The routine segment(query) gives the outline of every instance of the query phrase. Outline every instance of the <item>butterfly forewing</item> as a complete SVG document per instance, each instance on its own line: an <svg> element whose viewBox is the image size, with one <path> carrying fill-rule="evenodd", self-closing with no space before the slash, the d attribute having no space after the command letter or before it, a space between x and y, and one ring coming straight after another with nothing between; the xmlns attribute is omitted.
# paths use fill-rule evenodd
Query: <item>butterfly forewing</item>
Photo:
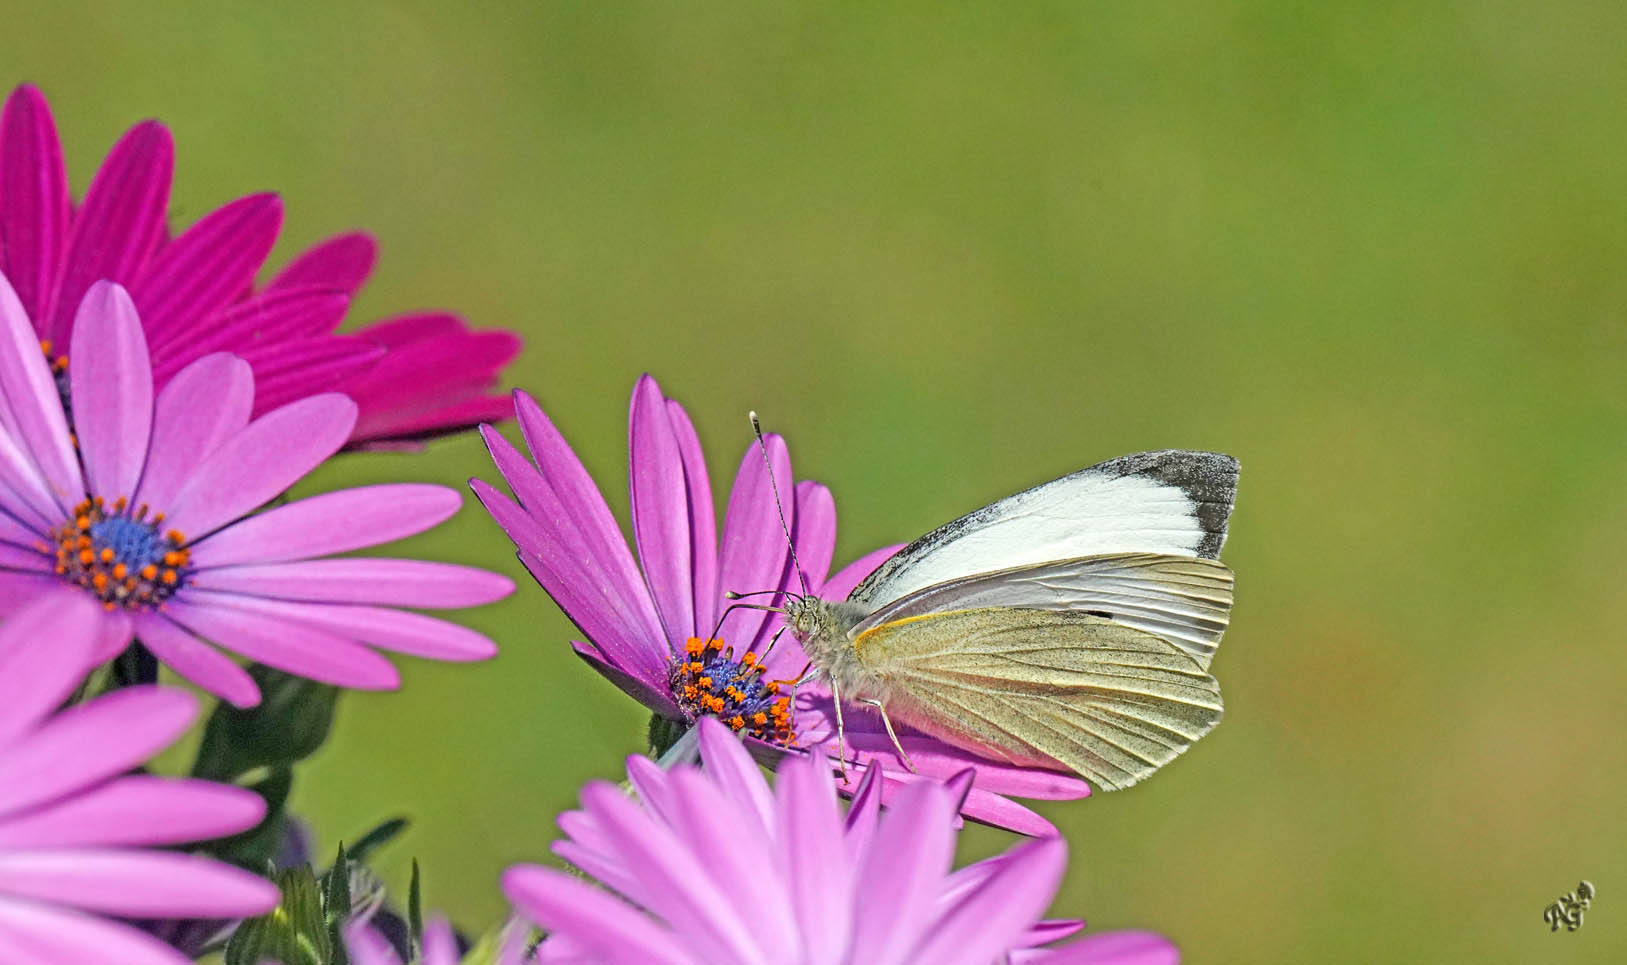
<svg viewBox="0 0 1627 965"><path fill-rule="evenodd" d="M1160 636L1192 654L1206 670L1228 622L1234 585L1231 570L1219 562L1201 558L1143 554L1116 554L1051 562L968 576L929 587L882 607L853 627L854 635L891 622L942 611L998 607L1015 607L1072 612L1105 617L1115 622Z"/></svg>
<svg viewBox="0 0 1627 965"><path fill-rule="evenodd" d="M988 607L918 615L873 626L855 636L854 653L865 670L885 687L887 713L968 749L1017 764L1067 768L1104 791L1127 787L1167 763L1215 726L1223 713L1218 685L1194 656L1159 636L1089 614L1003 607Z"/></svg>
<svg viewBox="0 0 1627 965"><path fill-rule="evenodd" d="M1140 553L1217 558L1224 540L1238 475L1238 461L1224 454L1182 450L1166 450L1121 457L1071 474L1001 500L947 524L913 542L881 566L854 590L849 600L877 608L934 585L973 574L1109 554Z"/></svg>

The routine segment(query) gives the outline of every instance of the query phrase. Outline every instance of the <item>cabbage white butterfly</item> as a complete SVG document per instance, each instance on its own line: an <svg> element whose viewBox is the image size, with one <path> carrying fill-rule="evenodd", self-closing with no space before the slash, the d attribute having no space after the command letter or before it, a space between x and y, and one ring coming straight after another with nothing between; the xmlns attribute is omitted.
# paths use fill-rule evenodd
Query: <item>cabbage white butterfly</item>
<svg viewBox="0 0 1627 965"><path fill-rule="evenodd" d="M1223 714L1219 687L1207 670L1232 608L1233 573L1218 560L1235 494L1238 461L1219 453L1167 449L1127 456L1087 468L993 503L922 536L884 563L841 602L794 594L783 604L788 627L832 688L840 736L843 697L876 706L901 758L909 764L891 717L990 759L1075 772L1102 791L1131 786L1174 758L1216 725Z"/></svg>

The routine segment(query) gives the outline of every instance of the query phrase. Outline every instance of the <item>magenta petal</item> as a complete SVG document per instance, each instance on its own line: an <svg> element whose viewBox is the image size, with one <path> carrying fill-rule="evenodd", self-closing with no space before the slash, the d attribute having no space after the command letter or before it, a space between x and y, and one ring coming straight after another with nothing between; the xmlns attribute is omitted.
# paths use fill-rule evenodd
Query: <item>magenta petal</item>
<svg viewBox="0 0 1627 965"><path fill-rule="evenodd" d="M99 664L112 659L129 646L133 636L132 622L128 610L114 609L100 613L95 627L91 659L93 664Z"/></svg>
<svg viewBox="0 0 1627 965"><path fill-rule="evenodd" d="M219 602L212 597L206 605L170 601L168 612L173 621L225 648L287 672L339 686L370 690L393 690L399 686L399 674L386 658L351 640L324 631Z"/></svg>
<svg viewBox="0 0 1627 965"><path fill-rule="evenodd" d="M0 420L32 460L63 514L83 498L83 484L57 388L29 319L8 282L0 276L0 389L4 398Z"/></svg>
<svg viewBox="0 0 1627 965"><path fill-rule="evenodd" d="M702 759L713 780L734 798L747 805L760 821L764 834L772 830L776 819L774 799L761 770L734 733L717 719L706 716L697 722Z"/></svg>
<svg viewBox="0 0 1627 965"><path fill-rule="evenodd" d="M255 276L271 250L283 221L282 205L276 194L264 193L238 199L205 216L173 242L164 247L131 290L154 347L186 335L197 323L250 291Z"/></svg>
<svg viewBox="0 0 1627 965"><path fill-rule="evenodd" d="M43 534L62 522L66 514L66 508L60 506L34 467L32 460L8 431L0 428L0 505L24 527L34 533ZM0 414L6 410L0 397ZM37 541L29 540L30 545Z"/></svg>
<svg viewBox="0 0 1627 965"><path fill-rule="evenodd" d="M717 592L752 592L782 588L789 555L787 537L775 499L775 489L794 497L790 459L785 443L778 435L764 437L775 482L771 485L769 469L757 444L751 445L743 457L731 493L723 528ZM763 637L769 613L761 610L737 609L723 621L721 639L742 649L755 648ZM783 506L786 525L795 527L795 500ZM756 602L767 602L778 598L769 596Z"/></svg>
<svg viewBox="0 0 1627 965"><path fill-rule="evenodd" d="M630 410L629 429L631 515L638 554L667 639L675 645L709 630L697 630L695 619L689 502L682 459L664 399L654 379L645 374L636 382Z"/></svg>
<svg viewBox="0 0 1627 965"><path fill-rule="evenodd" d="M11 965L62 965L66 963L91 963L116 962L120 965L189 965L189 959L152 935L127 925L106 920L86 913L44 905L31 901L13 901L0 894L0 959Z"/></svg>
<svg viewBox="0 0 1627 965"><path fill-rule="evenodd" d="M87 289L99 279L127 285L134 281L147 258L163 237L175 150L168 130L154 120L132 127L113 149L96 174L74 219L63 270L50 312L51 323L44 336L60 344L65 341L74 314Z"/></svg>
<svg viewBox="0 0 1627 965"><path fill-rule="evenodd" d="M349 558L309 560L263 565L222 567L200 571L192 577L195 588L311 602L351 603L434 608L455 608L484 604L508 596L515 587L507 577L470 567L425 561L355 557Z"/></svg>
<svg viewBox="0 0 1627 965"><path fill-rule="evenodd" d="M260 417L208 455L175 497L167 525L190 536L202 536L260 506L292 485L342 446L354 422L357 407L343 395L325 394L300 400Z"/></svg>
<svg viewBox="0 0 1627 965"><path fill-rule="evenodd" d="M1117 931L1092 935L1057 949L1047 950L1043 957L1034 960L1045 965L1178 965L1180 958L1178 947L1162 936L1151 932L1129 931Z"/></svg>
<svg viewBox="0 0 1627 965"><path fill-rule="evenodd" d="M695 622L698 630L709 631L716 621L720 602L715 591L717 579L717 535L713 497L703 451L692 423L683 407L678 402L668 399L666 403L667 414L680 456L688 499L689 525L691 544Z"/></svg>
<svg viewBox="0 0 1627 965"><path fill-rule="evenodd" d="M172 505L173 499L201 462L229 439L238 434L248 423L254 392L252 372L246 362L230 354L216 353L199 358L179 373L158 394L154 409L151 451L139 488L138 503L145 502L160 512Z"/></svg>
<svg viewBox="0 0 1627 965"><path fill-rule="evenodd" d="M139 613L134 619L134 628L137 635L162 663L192 683L240 708L257 706L262 696L252 677L233 660L160 613Z"/></svg>
<svg viewBox="0 0 1627 965"><path fill-rule="evenodd" d="M0 820L0 853L8 849L43 849L76 846L167 845L219 838L253 827L265 817L265 800L252 791L206 781L134 775L115 779L90 790L17 816Z"/></svg>
<svg viewBox="0 0 1627 965"><path fill-rule="evenodd" d="M117 284L98 282L88 290L76 316L70 347L70 391L74 409L74 426L90 491L109 500L133 495L146 459L153 420L153 391L152 374L142 324L128 293Z"/></svg>
<svg viewBox="0 0 1627 965"><path fill-rule="evenodd" d="M272 563L338 553L397 540L427 530L452 516L462 503L457 491L436 485L404 483L376 485L331 492L290 503L236 522L193 545L191 563L200 568L246 563Z"/></svg>
<svg viewBox="0 0 1627 965"><path fill-rule="evenodd" d="M871 552L846 566L827 581L821 593L826 599L837 600L845 600L859 584L884 562L902 549L904 544L895 544Z"/></svg>
<svg viewBox="0 0 1627 965"><path fill-rule="evenodd" d="M1065 867L1067 850L1061 838L1035 839L994 860L994 869L981 886L948 909L944 909L914 954L918 961L946 961L952 958L968 961L993 961L1016 945L1026 927L1044 913L1055 894Z"/></svg>
<svg viewBox="0 0 1627 965"><path fill-rule="evenodd" d="M302 289L262 293L223 310L210 319L207 328L188 327L185 339L151 345L155 377L161 385L182 368L205 354L218 351L247 352L263 342L281 343L286 340L326 334L339 324L349 304L348 295L329 289Z"/></svg>
<svg viewBox="0 0 1627 965"><path fill-rule="evenodd" d="M804 481L797 484L795 493L797 507L793 535L797 558L802 570L810 582L809 592L818 592L829 569L834 555L836 530L836 512L833 498L828 488L817 482ZM798 592L805 592L795 573L787 574L786 585Z"/></svg>
<svg viewBox="0 0 1627 965"><path fill-rule="evenodd" d="M239 353L254 368L256 384L255 413L262 413L289 402L315 393L335 390L346 380L368 370L385 355L386 349L355 337L323 335L274 342L268 341L242 348Z"/></svg>
<svg viewBox="0 0 1627 965"><path fill-rule="evenodd" d="M362 286L373 270L377 257L377 245L372 237L364 233L348 233L329 239L300 254L268 285L268 291L302 287L324 287L338 289L352 294Z"/></svg>
<svg viewBox="0 0 1627 965"><path fill-rule="evenodd" d="M955 837L952 822L954 811L948 794L934 782L914 782L901 789L879 826L859 873L867 899L855 908L854 947L866 949L868 961L881 965L914 961L909 955L931 918L936 891L951 866Z"/></svg>
<svg viewBox="0 0 1627 965"><path fill-rule="evenodd" d="M276 887L264 878L224 864L191 855L146 850L73 850L61 851L24 851L0 854L0 876L8 895L35 899L129 917L237 917L269 911L279 901Z"/></svg>
<svg viewBox="0 0 1627 965"><path fill-rule="evenodd" d="M29 318L42 322L67 240L70 207L67 178L58 137L48 104L39 91L31 85L21 85L9 97L0 120L0 273L10 280Z"/></svg>
<svg viewBox="0 0 1627 965"><path fill-rule="evenodd" d="M789 758L778 770L779 827L777 837L781 852L776 858L792 888L791 905L796 911L802 944L810 961L841 961L849 946L855 902L853 868L845 858L844 825L827 763L820 758Z"/></svg>
<svg viewBox="0 0 1627 965"><path fill-rule="evenodd" d="M682 719L682 714L668 691L656 687L610 663L589 644L573 640L572 647L582 659L613 684L654 712L673 720Z"/></svg>
<svg viewBox="0 0 1627 965"><path fill-rule="evenodd" d="M62 703L92 666L91 657L100 610L89 595L65 586L59 592L47 593L0 624L0 747L4 747Z"/></svg>
<svg viewBox="0 0 1627 965"><path fill-rule="evenodd" d="M197 700L190 695L174 688L136 687L119 691L58 713L24 739L0 751L0 815L7 815L93 784L142 763L185 731L197 713Z"/></svg>
<svg viewBox="0 0 1627 965"><path fill-rule="evenodd" d="M497 647L488 637L460 625L421 614L381 607L294 602L233 595L229 603L237 608L291 621L374 646L419 657L455 661L487 660L497 654Z"/></svg>
<svg viewBox="0 0 1627 965"><path fill-rule="evenodd" d="M673 946L672 936L643 913L602 891L563 872L534 865L516 865L505 872L502 878L503 891L520 913L549 932L566 936L590 954L590 960L614 965L648 963L655 965L697 965L696 961Z"/></svg>

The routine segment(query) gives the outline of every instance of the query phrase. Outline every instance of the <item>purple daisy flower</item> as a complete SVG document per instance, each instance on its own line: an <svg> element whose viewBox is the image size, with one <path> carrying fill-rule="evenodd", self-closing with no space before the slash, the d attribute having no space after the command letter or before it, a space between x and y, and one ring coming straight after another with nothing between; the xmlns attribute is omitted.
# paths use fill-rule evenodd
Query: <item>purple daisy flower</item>
<svg viewBox="0 0 1627 965"><path fill-rule="evenodd" d="M254 283L280 231L284 212L276 194L257 194L226 204L172 239L165 224L175 151L168 129L152 120L129 130L109 154L78 206L71 204L61 150L49 105L39 90L25 84L14 91L0 116L0 272L9 278L48 355L59 360L82 297L98 279L126 286L143 318L159 390L194 361L212 352L231 351L247 360L256 379L255 415L317 392L337 390L353 397L360 410L347 441L349 445L398 445L507 417L507 398L491 392L503 368L519 351L521 340L510 330L472 331L460 317L444 313L414 313L335 336L352 298L371 272L376 256L375 242L362 233L339 236L300 255L268 285L256 291Z"/></svg>
<svg viewBox="0 0 1627 965"><path fill-rule="evenodd" d="M450 564L355 557L317 559L419 533L450 517L462 501L453 489L419 484L379 485L323 494L250 515L338 450L350 436L358 407L345 396L330 392L289 403L250 421L256 385L249 365L236 356L218 352L191 363L155 395L144 332L131 298L116 284L101 281L89 288L71 330L72 365L67 374L72 418L65 414L59 384L36 349L26 313L4 277L0 277L0 556L0 613L43 597L98 600L96 662L118 653L136 636L176 672L240 707L256 704L260 693L248 674L210 642L279 669L334 684L364 689L394 689L400 678L391 663L366 645L437 659L474 660L495 654L493 642L466 628L394 607L449 608L487 603L513 592L511 580L493 573Z"/></svg>
<svg viewBox="0 0 1627 965"><path fill-rule="evenodd" d="M1054 835L1024 842L1002 855L951 872L958 800L970 784L970 772L944 783L918 780L902 790L881 816L879 766L872 764L844 818L830 768L815 754L784 759L774 791L730 729L713 719L698 724L704 770L681 764L668 772L645 757L629 757L628 775L637 799L609 782L592 782L581 792L582 809L560 816L566 838L552 846L559 856L607 887L606 892L570 873L534 865L514 866L502 877L505 892L519 913L549 932L538 960L693 965L710 961L885 964L914 962L981 965L1002 961L1050 965L1105 962L1147 965L1177 961L1175 946L1153 933L1106 933L1063 947L1044 947L1084 927L1082 922L1040 920L1061 881L1067 845Z"/></svg>
<svg viewBox="0 0 1627 965"><path fill-rule="evenodd" d="M345 942L354 965L402 965L402 959L387 938L363 920L356 920L345 928ZM417 965L458 965L461 958L452 929L444 919L434 918L429 921L424 929L422 953ZM501 965L509 965L506 959Z"/></svg>
<svg viewBox="0 0 1627 965"><path fill-rule="evenodd" d="M698 437L682 406L663 395L654 379L644 375L633 389L629 429L631 512L638 558L636 563L603 497L562 436L530 395L515 392L516 417L535 464L487 425L481 433L515 500L480 480L470 480L475 494L514 542L521 562L588 638L574 647L589 664L661 718L685 727L704 715L725 721L761 751L816 748L835 757L838 744L831 695L819 679L792 686L809 662L778 614L737 607L719 622L728 602L723 593L775 591L755 600L781 602L786 592L805 592L792 564L764 458L754 443L742 457L718 540L711 487ZM978 777L962 808L967 817L1035 835L1054 830L1042 817L1003 795L1051 799L1085 797L1089 786L1074 776L992 762L910 728L900 728L900 737L919 774L900 761L878 717L861 705L843 705L851 767L842 790L852 792L863 764L881 762L884 799L920 776L941 779L974 767ZM827 578L835 547L835 506L827 488L810 480L795 484L784 440L770 434L765 441L801 566L808 592L840 599L899 547L876 550Z"/></svg>
<svg viewBox="0 0 1627 965"><path fill-rule="evenodd" d="M264 800L248 790L191 779L173 779L128 773L185 732L197 714L197 699L180 689L148 686L128 688L51 715L80 681L93 648L99 610L89 599L38 602L0 625L0 961L22 965L70 962L181 963L188 959L145 931L104 917L232 918L264 913L277 904L278 891L270 882L225 864L159 847L220 837L254 827L264 816Z"/></svg>

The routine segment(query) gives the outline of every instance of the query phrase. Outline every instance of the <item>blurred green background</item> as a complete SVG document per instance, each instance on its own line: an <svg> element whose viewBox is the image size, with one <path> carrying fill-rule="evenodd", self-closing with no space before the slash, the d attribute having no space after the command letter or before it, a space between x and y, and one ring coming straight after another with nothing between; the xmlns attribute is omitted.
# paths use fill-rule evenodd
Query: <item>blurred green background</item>
<svg viewBox="0 0 1627 965"><path fill-rule="evenodd" d="M1215 666L1229 704L1225 724L1156 780L1120 794L1043 808L1068 833L1073 859L1054 913L1171 934L1194 961L1613 961L1627 944L1627 835L1623 835L1627 437L1627 11L1618 3L1042 3L949 10L938 4L515 4L11 5L0 47L10 80L39 83L55 106L77 195L121 130L147 115L166 120L178 139L177 224L251 190L281 190L289 212L278 265L299 245L352 226L377 232L384 258L352 321L433 305L522 330L530 343L511 380L536 392L625 516L625 401L636 374L652 370L694 416L721 484L748 443L748 407L789 438L797 470L835 490L842 561L1062 472L1127 452L1167 446L1222 448L1243 461L1241 493L1226 557L1240 578L1236 617ZM500 914L499 869L545 855L555 816L588 778L620 776L622 755L641 750L644 716L568 652L573 630L514 562L509 544L474 504L409 551L500 568L523 582L515 598L466 616L505 647L496 662L465 667L408 661L401 693L347 697L333 741L299 777L297 806L317 822L323 849L396 812L416 822L381 867L400 886L412 855L424 864L427 902L478 928ZM479 441L461 437L419 456L357 455L327 466L303 491L371 481L495 479ZM1587 876L1600 892L1581 932L1549 934L1541 910ZM1005 847L1007 835L977 830L969 854Z"/></svg>

